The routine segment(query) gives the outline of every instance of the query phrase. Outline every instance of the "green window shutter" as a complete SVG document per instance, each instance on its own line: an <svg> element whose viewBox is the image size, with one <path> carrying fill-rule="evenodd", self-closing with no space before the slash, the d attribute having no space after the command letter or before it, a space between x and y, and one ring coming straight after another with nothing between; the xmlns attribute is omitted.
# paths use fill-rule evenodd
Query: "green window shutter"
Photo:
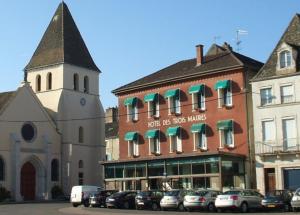
<svg viewBox="0 0 300 215"><path fill-rule="evenodd" d="M146 94L144 97L144 101L146 102L150 102L156 100L158 97L158 93L149 93L151 94Z"/></svg>
<svg viewBox="0 0 300 215"><path fill-rule="evenodd" d="M201 91L203 91L204 85L202 84L198 84L200 85L194 85L189 88L189 94L197 93Z"/></svg>
<svg viewBox="0 0 300 215"><path fill-rule="evenodd" d="M231 120L221 120L223 121L218 121L217 126L218 130L232 130L233 128L233 121Z"/></svg>
<svg viewBox="0 0 300 215"><path fill-rule="evenodd" d="M135 97L128 97L130 98L126 98L124 101L124 105L127 105L125 106L130 105L135 105L137 102L137 98Z"/></svg>
<svg viewBox="0 0 300 215"><path fill-rule="evenodd" d="M151 130L149 130L145 133L145 137L148 138L157 138L159 134L159 130L155 129Z"/></svg>
<svg viewBox="0 0 300 215"><path fill-rule="evenodd" d="M215 89L216 90L221 89L225 89L230 87L230 80L221 80L217 82L214 87Z"/></svg>
<svg viewBox="0 0 300 215"><path fill-rule="evenodd" d="M178 126L176 127L169 127L167 130L167 134L168 136L172 136L179 135L180 131L180 127Z"/></svg>
<svg viewBox="0 0 300 215"><path fill-rule="evenodd" d="M165 98L174 97L178 97L179 95L179 89L170 89L172 90L167 90L165 94L164 95Z"/></svg>
<svg viewBox="0 0 300 215"><path fill-rule="evenodd" d="M127 132L125 135L124 139L126 140L124 141L130 141L137 140L138 135L137 132Z"/></svg>
<svg viewBox="0 0 300 215"><path fill-rule="evenodd" d="M191 127L191 132L199 132L204 133L205 131L205 123L196 123L198 124L193 124Z"/></svg>

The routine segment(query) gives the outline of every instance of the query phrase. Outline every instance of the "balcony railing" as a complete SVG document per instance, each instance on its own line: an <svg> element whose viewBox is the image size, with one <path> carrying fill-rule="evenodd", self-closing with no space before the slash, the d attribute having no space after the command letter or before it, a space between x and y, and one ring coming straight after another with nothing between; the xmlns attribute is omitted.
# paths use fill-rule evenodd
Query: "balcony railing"
<svg viewBox="0 0 300 215"><path fill-rule="evenodd" d="M300 152L300 148L299 139L295 138L290 138L286 139L283 139L279 141L258 142L255 143L255 154L259 154L257 155L264 154L269 154L288 153L293 153Z"/></svg>

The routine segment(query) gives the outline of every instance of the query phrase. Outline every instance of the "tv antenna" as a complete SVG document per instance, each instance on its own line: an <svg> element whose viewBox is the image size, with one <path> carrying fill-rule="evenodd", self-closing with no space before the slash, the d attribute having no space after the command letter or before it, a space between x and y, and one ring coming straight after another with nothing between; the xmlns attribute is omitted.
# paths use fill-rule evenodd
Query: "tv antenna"
<svg viewBox="0 0 300 215"><path fill-rule="evenodd" d="M243 35L248 35L248 31L247 30L243 30L239 29L236 31L236 50L238 53L241 49L241 45L240 47L242 40L241 42L240 36Z"/></svg>

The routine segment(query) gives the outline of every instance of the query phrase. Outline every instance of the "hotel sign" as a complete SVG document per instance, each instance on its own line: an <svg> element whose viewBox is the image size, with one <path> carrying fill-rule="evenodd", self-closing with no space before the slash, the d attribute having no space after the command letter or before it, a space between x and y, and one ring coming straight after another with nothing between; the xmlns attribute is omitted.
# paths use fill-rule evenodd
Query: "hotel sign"
<svg viewBox="0 0 300 215"><path fill-rule="evenodd" d="M202 121L206 120L206 115L204 114L199 114L201 115L196 115L184 117L177 117L169 119L153 120L155 121L148 122L148 128L158 127L162 126L166 126L182 124L189 122L193 122Z"/></svg>

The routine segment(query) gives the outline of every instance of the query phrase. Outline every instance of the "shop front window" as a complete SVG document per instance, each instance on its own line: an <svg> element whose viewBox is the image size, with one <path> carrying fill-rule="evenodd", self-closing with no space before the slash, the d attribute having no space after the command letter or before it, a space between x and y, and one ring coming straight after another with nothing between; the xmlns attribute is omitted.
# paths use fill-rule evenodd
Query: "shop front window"
<svg viewBox="0 0 300 215"><path fill-rule="evenodd" d="M222 163L222 181L223 187L228 188L233 188L231 187L240 188L244 188L245 186L245 172L244 163L243 161L239 161L223 160Z"/></svg>
<svg viewBox="0 0 300 215"><path fill-rule="evenodd" d="M115 177L114 172L114 166L106 166L105 169L105 178L114 178Z"/></svg>
<svg viewBox="0 0 300 215"><path fill-rule="evenodd" d="M197 177L193 178L193 187L194 189L199 188L208 188L212 187L210 185L210 178L208 177Z"/></svg>
<svg viewBox="0 0 300 215"><path fill-rule="evenodd" d="M136 164L136 177L146 177L146 164Z"/></svg>
<svg viewBox="0 0 300 215"><path fill-rule="evenodd" d="M116 178L123 178L124 168L124 166L116 166L115 169L115 174Z"/></svg>
<svg viewBox="0 0 300 215"><path fill-rule="evenodd" d="M164 174L164 163L162 162L151 162L149 163L148 164L148 176L163 176Z"/></svg>
<svg viewBox="0 0 300 215"><path fill-rule="evenodd" d="M190 175L191 173L191 165L190 161L181 161L183 162L179 162L179 175Z"/></svg>
<svg viewBox="0 0 300 215"><path fill-rule="evenodd" d="M178 161L167 161L166 165L167 171L167 175L169 176L174 175L178 175Z"/></svg>
<svg viewBox="0 0 300 215"><path fill-rule="evenodd" d="M203 163L192 163L192 174L204 174L205 172L205 164Z"/></svg>
<svg viewBox="0 0 300 215"><path fill-rule="evenodd" d="M135 165L125 165L124 171L124 175L126 179L127 178L135 177Z"/></svg>
<svg viewBox="0 0 300 215"><path fill-rule="evenodd" d="M209 162L205 164L206 169L206 173L219 173L219 163L217 162Z"/></svg>

